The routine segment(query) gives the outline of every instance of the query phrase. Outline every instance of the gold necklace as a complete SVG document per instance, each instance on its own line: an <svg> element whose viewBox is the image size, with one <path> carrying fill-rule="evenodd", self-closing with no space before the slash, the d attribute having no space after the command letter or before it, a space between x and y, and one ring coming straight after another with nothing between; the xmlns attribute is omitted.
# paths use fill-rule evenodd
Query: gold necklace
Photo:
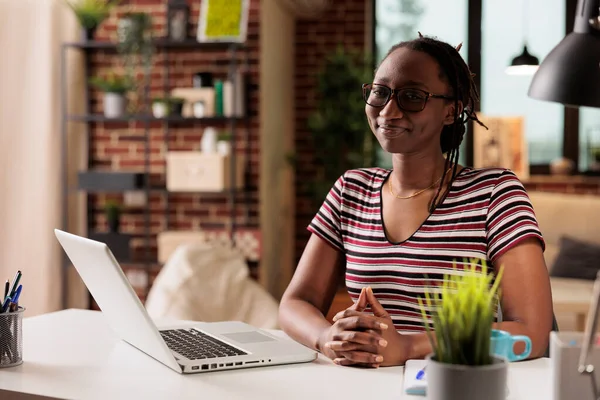
<svg viewBox="0 0 600 400"><path fill-rule="evenodd" d="M429 186L423 189L418 191L411 195L407 196L402 196L396 195L393 191L392 187L391 176L388 179L388 184L389 190L392 196L396 197L398 199L409 199L417 196L438 184L442 179L451 169L450 167L441 177Z"/></svg>

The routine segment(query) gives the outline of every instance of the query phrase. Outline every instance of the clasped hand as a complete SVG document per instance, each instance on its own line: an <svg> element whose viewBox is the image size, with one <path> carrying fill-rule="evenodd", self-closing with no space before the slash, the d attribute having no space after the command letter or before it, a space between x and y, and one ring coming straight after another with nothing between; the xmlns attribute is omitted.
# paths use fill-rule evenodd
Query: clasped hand
<svg viewBox="0 0 600 400"><path fill-rule="evenodd" d="M358 301L351 307L335 315L333 319L334 323L325 333L321 341L323 354L332 359L335 364L347 366L351 365L376 368L382 366L402 365L408 357L410 346L410 340L408 336L399 334L394 327L392 319L375 297L371 288L369 287L361 291ZM363 311L370 305L373 315L368 314Z"/></svg>

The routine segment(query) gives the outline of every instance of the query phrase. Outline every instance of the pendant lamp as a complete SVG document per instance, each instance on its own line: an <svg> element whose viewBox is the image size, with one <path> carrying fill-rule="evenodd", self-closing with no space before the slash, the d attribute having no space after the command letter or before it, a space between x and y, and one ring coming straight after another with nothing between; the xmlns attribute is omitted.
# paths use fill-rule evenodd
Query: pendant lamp
<svg viewBox="0 0 600 400"><path fill-rule="evenodd" d="M510 75L533 75L538 68L539 64L538 58L528 52L527 45L525 42L523 49L523 52L512 59L511 65L507 67L505 72ZM522 16L523 20L522 27L524 31L524 37L526 34L528 23L528 0L523 0L523 5Z"/></svg>
<svg viewBox="0 0 600 400"><path fill-rule="evenodd" d="M578 0L573 32L569 33L546 57L533 77L528 93L531 98L555 102L570 106L600 107L600 39L599 0Z"/></svg>

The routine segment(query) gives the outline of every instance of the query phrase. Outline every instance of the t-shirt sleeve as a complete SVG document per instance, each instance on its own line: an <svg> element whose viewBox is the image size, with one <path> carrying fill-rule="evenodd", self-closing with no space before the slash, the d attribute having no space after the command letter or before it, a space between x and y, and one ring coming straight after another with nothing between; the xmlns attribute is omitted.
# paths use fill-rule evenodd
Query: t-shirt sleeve
<svg viewBox="0 0 600 400"><path fill-rule="evenodd" d="M486 221L487 227L488 259L494 262L507 251L524 240L532 237L539 240L544 251L545 244L529 197L522 183L512 171L506 170L500 175L491 195Z"/></svg>
<svg viewBox="0 0 600 400"><path fill-rule="evenodd" d="M327 242L335 248L343 252L344 250L343 241L341 233L341 226L340 222L344 184L344 175L342 175L335 183L329 192L319 210L310 223L307 228L311 232Z"/></svg>

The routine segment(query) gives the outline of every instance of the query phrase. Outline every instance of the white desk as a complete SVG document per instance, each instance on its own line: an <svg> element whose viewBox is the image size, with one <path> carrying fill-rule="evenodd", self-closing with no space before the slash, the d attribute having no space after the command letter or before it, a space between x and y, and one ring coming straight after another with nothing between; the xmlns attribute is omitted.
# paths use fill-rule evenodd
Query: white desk
<svg viewBox="0 0 600 400"><path fill-rule="evenodd" d="M42 396L65 399L232 399L308 399L312 400L323 399L424 399L405 395L402 389L403 367L372 369L362 369L336 366L323 357L312 363L188 375L180 375L118 339L106 324L101 313L81 310L67 310L24 319L24 363L18 367L0 369L0 399L30 399ZM509 375L510 399L546 400L551 398L550 365L548 358L511 365Z"/></svg>

